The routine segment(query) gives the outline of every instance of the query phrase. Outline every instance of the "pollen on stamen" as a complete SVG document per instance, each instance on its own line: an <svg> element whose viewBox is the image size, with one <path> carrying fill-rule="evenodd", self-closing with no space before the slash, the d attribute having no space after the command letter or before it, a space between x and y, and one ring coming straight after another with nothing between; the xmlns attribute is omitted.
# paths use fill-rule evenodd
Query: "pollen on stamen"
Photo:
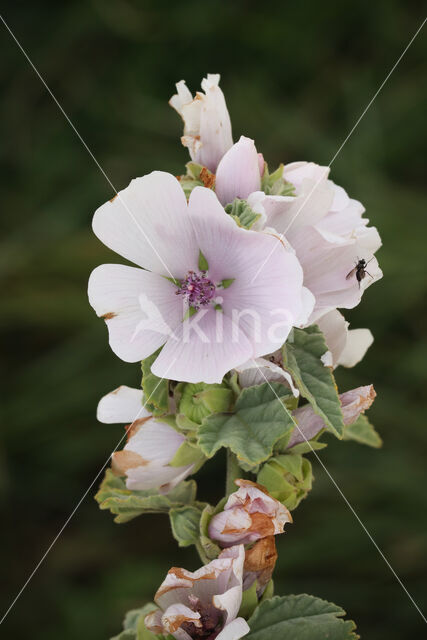
<svg viewBox="0 0 427 640"><path fill-rule="evenodd" d="M189 306L195 309L205 306L211 302L215 295L216 291L215 284L209 279L204 271L197 273L193 271L189 271L187 276L182 280L181 285L176 292L177 295L182 295L186 300Z"/></svg>

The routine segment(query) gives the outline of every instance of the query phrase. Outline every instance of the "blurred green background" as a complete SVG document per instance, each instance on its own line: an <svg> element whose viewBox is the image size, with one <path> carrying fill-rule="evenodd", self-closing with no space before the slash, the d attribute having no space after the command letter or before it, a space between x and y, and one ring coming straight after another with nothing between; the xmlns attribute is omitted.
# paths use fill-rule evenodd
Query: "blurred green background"
<svg viewBox="0 0 427 640"><path fill-rule="evenodd" d="M121 0L1 3L3 15L116 188L124 188L132 178L157 168L179 174L188 158L179 141L181 122L167 104L177 81L184 77L194 92L207 72L220 72L236 138L243 133L254 138L270 164L305 159L327 164L423 19L422 3L389 0L350 2L180 2ZM92 234L90 224L94 209L114 194L105 179L9 35L1 24L1 242L2 422L0 441L1 574L0 614L4 612L86 490L122 434L121 427L96 424L95 409L99 397L120 384L139 385L139 367L118 361L107 346L106 329L87 304L86 289L88 274L98 263L117 260ZM363 362L355 370L338 372L341 390L373 382L379 395L369 415L386 442L380 452L331 439L321 458L419 605L427 610L426 416L426 218L424 185L426 144L426 26L333 165L332 178L365 204L370 218L382 234L384 246L379 255L385 278L367 292L360 307L347 315L354 327L369 326L377 339ZM52 640L104 640L119 631L124 612L150 599L170 565L197 567L196 552L176 548L164 517L146 516L125 525L115 525L109 513L99 511L92 497L97 481L4 623L4 637ZM295 522L278 541L280 558L275 582L279 593L308 592L341 604L356 621L363 639L392 640L422 636L425 624L324 472L314 460L316 480L311 494L295 513ZM201 471L201 496L213 501L220 497L217 479L221 456Z"/></svg>

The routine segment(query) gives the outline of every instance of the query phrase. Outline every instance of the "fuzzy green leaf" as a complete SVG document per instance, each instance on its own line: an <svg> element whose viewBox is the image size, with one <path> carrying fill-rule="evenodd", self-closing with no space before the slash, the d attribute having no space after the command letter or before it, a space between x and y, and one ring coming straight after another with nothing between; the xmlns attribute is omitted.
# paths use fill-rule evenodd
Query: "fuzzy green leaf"
<svg viewBox="0 0 427 640"><path fill-rule="evenodd" d="M184 547L196 544L200 536L200 521L202 512L202 508L189 505L171 509L169 513L173 535L178 542L179 546ZM205 507L204 503L201 507Z"/></svg>
<svg viewBox="0 0 427 640"><path fill-rule="evenodd" d="M148 603L139 609L131 610L126 615L123 624L123 631L118 635L110 640L157 640L159 637L165 640L163 635L158 635L153 633L146 628L144 620L146 615L158 608L154 603Z"/></svg>
<svg viewBox="0 0 427 640"><path fill-rule="evenodd" d="M245 463L255 466L264 461L272 455L274 444L295 426L291 415L280 398L286 393L286 389L280 383L264 384L247 388L242 391L236 403L234 413L223 413L211 415L205 418L199 430L199 446L207 457L211 457L222 447L228 447L236 454L237 458Z"/></svg>
<svg viewBox="0 0 427 640"><path fill-rule="evenodd" d="M167 494L159 494L156 490L132 491L127 489L123 478L116 477L108 468L95 498L101 510L108 509L116 516L114 520L118 523L124 523L144 513L166 513L172 508L177 507L194 502L196 493L196 485L194 480L184 481Z"/></svg>
<svg viewBox="0 0 427 640"><path fill-rule="evenodd" d="M258 608L248 622L251 632L244 638L248 640L356 640L357 636L354 632L355 626L354 622L341 619L345 614L344 610L334 604L306 594L274 597L260 604Z"/></svg>
<svg viewBox="0 0 427 640"><path fill-rule="evenodd" d="M151 366L156 359L160 351L159 350L141 362L142 374L142 387L146 401L146 408L155 415L160 415L168 412L169 406L168 394L169 390L169 382L167 379L159 378L151 372Z"/></svg>
<svg viewBox="0 0 427 640"><path fill-rule="evenodd" d="M380 448L383 443L381 438L365 415L361 414L356 421L349 425L345 425L343 437L344 440L352 440L365 445L376 448Z"/></svg>
<svg viewBox="0 0 427 640"><path fill-rule="evenodd" d="M341 406L333 374L330 367L324 366L321 357L328 349L323 334L317 326L313 325L303 330L299 329L294 329L290 337L283 347L283 366L291 374L303 397L309 401L315 413L323 419L328 429L334 433L337 437L342 438L344 426Z"/></svg>

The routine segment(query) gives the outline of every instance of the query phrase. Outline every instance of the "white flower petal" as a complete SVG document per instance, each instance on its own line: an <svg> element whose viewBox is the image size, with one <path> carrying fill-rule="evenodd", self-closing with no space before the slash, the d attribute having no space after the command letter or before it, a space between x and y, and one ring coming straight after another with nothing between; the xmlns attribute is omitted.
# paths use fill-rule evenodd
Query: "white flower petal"
<svg viewBox="0 0 427 640"><path fill-rule="evenodd" d="M98 208L93 219L93 230L102 242L120 255L140 266L166 276L180 278L185 276L189 269L197 266L198 254L189 220L186 214L187 206L185 195L177 179L168 173L156 171L148 175L132 180L127 188L119 192L115 198ZM177 251L177 238L179 238L179 251Z"/></svg>
<svg viewBox="0 0 427 640"><path fill-rule="evenodd" d="M362 360L366 352L373 342L374 338L370 330L368 329L353 329L348 332L346 344L338 359L337 364L347 367L352 367Z"/></svg>
<svg viewBox="0 0 427 640"><path fill-rule="evenodd" d="M99 401L97 411L97 417L98 421L109 424L118 423L131 423L137 418L144 418L150 415L148 411L143 406L143 397L142 390L133 388L123 385L106 395Z"/></svg>
<svg viewBox="0 0 427 640"><path fill-rule="evenodd" d="M181 381L214 383L221 382L223 377L235 364L248 359L252 353L252 345L244 333L221 311L206 307L201 309L192 317L181 324L166 344L153 364L151 370L157 376Z"/></svg>
<svg viewBox="0 0 427 640"><path fill-rule="evenodd" d="M221 203L225 205L232 202L236 198L247 199L250 194L260 189L261 181L259 166L259 160L254 141L241 135L240 141L232 146L219 163L216 174L216 193Z"/></svg>
<svg viewBox="0 0 427 640"><path fill-rule="evenodd" d="M239 374L239 385L244 388L261 384L267 382L281 382L290 388L295 397L299 397L299 390L295 387L291 375L281 367L265 358L258 358L248 361L234 369Z"/></svg>
<svg viewBox="0 0 427 640"><path fill-rule="evenodd" d="M227 625L225 627L218 635L215 640L238 640L244 636L249 633L250 629L248 624L244 619L240 617L235 619Z"/></svg>
<svg viewBox="0 0 427 640"><path fill-rule="evenodd" d="M108 264L97 267L90 276L88 288L89 300L97 315L105 319L109 332L109 340L112 350L124 361L135 362L146 358L159 348L166 340L171 332L181 321L183 312L182 301L175 295L176 287L165 278L140 269L123 265ZM158 319L153 323L154 312L158 313Z"/></svg>

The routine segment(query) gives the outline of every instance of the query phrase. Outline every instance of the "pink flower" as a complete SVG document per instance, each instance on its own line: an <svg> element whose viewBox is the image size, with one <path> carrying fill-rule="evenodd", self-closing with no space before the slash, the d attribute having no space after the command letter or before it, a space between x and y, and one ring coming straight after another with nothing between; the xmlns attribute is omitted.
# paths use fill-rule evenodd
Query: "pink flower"
<svg viewBox="0 0 427 640"><path fill-rule="evenodd" d="M210 74L201 82L204 93L198 91L194 100L184 81L177 82L177 93L173 96L169 103L181 116L184 121L184 135L181 139L183 145L188 147L192 160L206 167L211 171L215 173L218 164L223 155L233 144L230 119L223 94L219 86L220 74Z"/></svg>
<svg viewBox="0 0 427 640"><path fill-rule="evenodd" d="M315 307L308 323L313 323L324 314L336 308L353 308L359 303L364 290L371 284L383 276L374 254L382 244L377 230L373 227L368 227L368 220L362 217L365 210L359 201L350 199L345 191L328 179L329 168L310 163L299 162L284 166L284 178L295 186L296 198L284 198L276 197L274 203L265 202L266 225L285 236L295 251L304 271L304 284L315 296ZM355 276L347 277L360 258L369 260L368 275L359 283Z"/></svg>
<svg viewBox="0 0 427 640"><path fill-rule="evenodd" d="M240 479L235 482L240 488L230 495L224 507L223 511L213 516L209 525L209 536L223 547L227 547L236 544L247 544L268 536L283 533L285 524L292 521L291 513L279 501L270 496L262 486L248 480Z"/></svg>
<svg viewBox="0 0 427 640"><path fill-rule="evenodd" d="M218 558L194 572L179 568L171 568L157 592L154 599L159 609L147 615L145 619L146 628L156 634L172 634L176 640L188 640L202 638L209 640L238 640L249 632L249 627L244 619L237 617L242 598L242 583L243 565L245 556L244 547L240 545L223 551Z"/></svg>
<svg viewBox="0 0 427 640"><path fill-rule="evenodd" d="M376 396L375 390L371 384L367 386L359 387L339 395L344 420L344 424L351 424L356 421L359 416L371 406ZM313 438L323 429L327 427L321 417L315 414L311 406L308 404L293 411L293 416L299 428L294 428L287 447L289 448Z"/></svg>
<svg viewBox="0 0 427 640"><path fill-rule="evenodd" d="M371 345L373 341L373 337L370 329L348 329L349 324L338 310L332 310L317 320L317 324L323 333L329 350L322 358L326 365L334 367L341 365L347 367L352 367L362 360L367 350Z"/></svg>
<svg viewBox="0 0 427 640"><path fill-rule="evenodd" d="M150 413L143 407L143 395L141 390L122 386L102 398L98 404L97 417L100 422L107 423L129 423L127 445L120 451L116 451L112 456L112 469L117 475L126 476L126 485L129 490L140 490L157 489L162 493L167 493L180 482L192 473L194 464L176 467L169 464L184 441L185 437L163 422L154 419Z"/></svg>
<svg viewBox="0 0 427 640"><path fill-rule="evenodd" d="M260 159L255 146L254 141L241 135L240 140L229 149L220 162L217 169L216 176L216 193L220 202L224 205L232 203L235 198L247 199L251 193L259 190L261 185Z"/></svg>
<svg viewBox="0 0 427 640"><path fill-rule="evenodd" d="M154 172L132 182L112 200L96 210L93 222L94 233L108 246L143 269L114 264L101 265L92 272L89 282L89 299L96 312L107 322L111 349L126 362L134 362L144 359L163 346L162 350L152 366L152 372L158 376L181 381L214 383L221 381L225 373L241 363L274 351L282 345L301 313L303 301L302 270L295 255L285 249L277 238L238 227L222 207L212 190L198 186L192 191L188 204L179 182L172 175L162 172Z"/></svg>

